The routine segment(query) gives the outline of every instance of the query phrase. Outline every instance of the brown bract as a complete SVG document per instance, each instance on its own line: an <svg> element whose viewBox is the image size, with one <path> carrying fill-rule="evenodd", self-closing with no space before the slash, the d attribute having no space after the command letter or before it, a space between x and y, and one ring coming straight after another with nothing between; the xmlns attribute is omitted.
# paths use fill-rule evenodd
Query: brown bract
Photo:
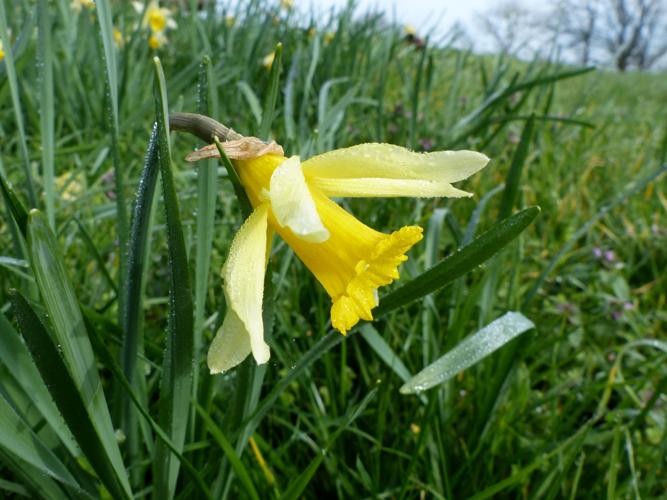
<svg viewBox="0 0 667 500"><path fill-rule="evenodd" d="M221 144L226 155L233 160L248 160L268 154L272 154L284 156L284 152L281 146L274 141L272 141L268 144L255 137L245 137L241 139L228 141L221 143ZM187 155L186 161L193 162L209 158L219 158L220 154L215 144L211 144L204 147Z"/></svg>

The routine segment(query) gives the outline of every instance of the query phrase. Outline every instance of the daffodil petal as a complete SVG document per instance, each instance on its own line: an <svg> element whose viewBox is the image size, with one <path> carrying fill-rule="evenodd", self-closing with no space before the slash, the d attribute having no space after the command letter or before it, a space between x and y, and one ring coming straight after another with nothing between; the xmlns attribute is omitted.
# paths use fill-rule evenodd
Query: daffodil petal
<svg viewBox="0 0 667 500"><path fill-rule="evenodd" d="M229 310L208 351L207 361L211 374L217 374L228 370L239 364L250 354L251 350L250 338L244 324L239 318L233 310Z"/></svg>
<svg viewBox="0 0 667 500"><path fill-rule="evenodd" d="M264 334L262 318L262 309L267 243L267 230L268 208L267 204L262 204L256 208L244 223L234 238L223 272L225 295L227 301L228 309L232 310L246 331L253 356L258 364L266 363L270 357L269 347L264 340Z"/></svg>
<svg viewBox="0 0 667 500"><path fill-rule="evenodd" d="M488 157L480 153L472 151L441 151L426 153L416 153L399 146L377 143L368 143L347 148L335 150L313 157L303 163L303 172L308 178L345 179L370 178L425 180L443 183L450 183L462 180L482 169L489 161Z"/></svg>
<svg viewBox="0 0 667 500"><path fill-rule="evenodd" d="M357 178L348 179L315 177L310 180L311 185L316 187L329 197L399 197L403 196L418 197L469 197L473 194L457 189L447 182L426 180L411 179Z"/></svg>
<svg viewBox="0 0 667 500"><path fill-rule="evenodd" d="M329 232L324 226L317 211L314 201L303 174L299 157L294 156L284 161L275 171L270 178L270 197L272 210L281 227L288 227L295 235L304 240L313 243L320 243L326 241L329 237Z"/></svg>

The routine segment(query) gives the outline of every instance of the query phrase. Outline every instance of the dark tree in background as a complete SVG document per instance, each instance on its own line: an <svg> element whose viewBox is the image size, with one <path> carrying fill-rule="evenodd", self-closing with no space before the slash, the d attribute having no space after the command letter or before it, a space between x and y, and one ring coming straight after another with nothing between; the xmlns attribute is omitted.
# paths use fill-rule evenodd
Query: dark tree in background
<svg viewBox="0 0 667 500"><path fill-rule="evenodd" d="M494 7L480 17L483 28L497 50L515 54L521 49L544 53L553 44L560 47L568 60L584 65L599 64L613 67L619 71L651 69L664 64L667 59L667 0L562 0L541 13L532 11L529 3L522 3L517 0L509 0Z"/></svg>

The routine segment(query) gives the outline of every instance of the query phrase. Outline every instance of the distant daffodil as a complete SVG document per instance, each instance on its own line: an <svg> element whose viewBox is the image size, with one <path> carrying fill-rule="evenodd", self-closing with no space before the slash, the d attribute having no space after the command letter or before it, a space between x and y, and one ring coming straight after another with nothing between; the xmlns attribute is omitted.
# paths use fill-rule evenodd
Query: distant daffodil
<svg viewBox="0 0 667 500"><path fill-rule="evenodd" d="M273 233L278 233L326 290L332 301L330 313L332 326L344 335L361 319L373 320L372 310L379 304L378 289L399 278L398 266L407 259L407 251L422 238L422 228L415 225L406 226L388 234L370 228L333 201L331 197L464 197L472 195L453 187L451 183L463 180L483 168L489 160L485 155L472 151L445 151L418 153L390 144L368 143L327 152L302 162L298 156L285 157L281 147L274 142L267 144L255 138L248 137L222 143L225 152L232 162L253 208L252 212L235 235L222 273L227 307L226 316L209 349L208 365L212 373L220 373L238 365L251 353L258 364L267 363L271 352L264 338L262 311L265 271ZM221 156L214 144L189 154L188 161Z"/></svg>
<svg viewBox="0 0 667 500"><path fill-rule="evenodd" d="M146 6L144 11L144 3L137 1L133 2L133 6L136 12L143 15L141 22L141 28L150 30L150 34L148 40L149 47L153 49L158 49L167 43L166 33L167 29L175 29L177 25L173 18L173 14L170 9L160 6L158 0L151 0Z"/></svg>

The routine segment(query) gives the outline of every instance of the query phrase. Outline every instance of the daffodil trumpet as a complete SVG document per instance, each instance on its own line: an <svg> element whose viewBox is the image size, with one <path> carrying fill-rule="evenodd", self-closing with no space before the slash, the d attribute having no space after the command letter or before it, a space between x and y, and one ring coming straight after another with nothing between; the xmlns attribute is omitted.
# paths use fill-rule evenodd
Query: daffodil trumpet
<svg viewBox="0 0 667 500"><path fill-rule="evenodd" d="M207 361L212 374L226 371L239 364L251 353L259 365L270 359L270 350L264 338L262 307L264 277L273 234L277 233L290 247L321 284L331 298L331 325L344 335L362 319L373 320L372 310L379 304L378 289L400 278L398 268L406 259L408 250L422 238L422 228L416 225L406 226L388 234L370 228L334 202L331 197L467 197L472 194L453 187L451 183L463 180L483 168L489 161L485 155L472 151L445 151L418 153L390 144L368 143L327 152L302 162L298 156L287 157L276 142L267 143L253 137L242 137L221 125L206 138L206 127L200 122L196 134L207 141L214 135L220 138L223 151L231 161L253 209L235 236L222 272L227 309L226 316L209 349ZM187 161L221 157L218 147L214 143L188 155ZM182 113L176 120L181 130L186 129Z"/></svg>

